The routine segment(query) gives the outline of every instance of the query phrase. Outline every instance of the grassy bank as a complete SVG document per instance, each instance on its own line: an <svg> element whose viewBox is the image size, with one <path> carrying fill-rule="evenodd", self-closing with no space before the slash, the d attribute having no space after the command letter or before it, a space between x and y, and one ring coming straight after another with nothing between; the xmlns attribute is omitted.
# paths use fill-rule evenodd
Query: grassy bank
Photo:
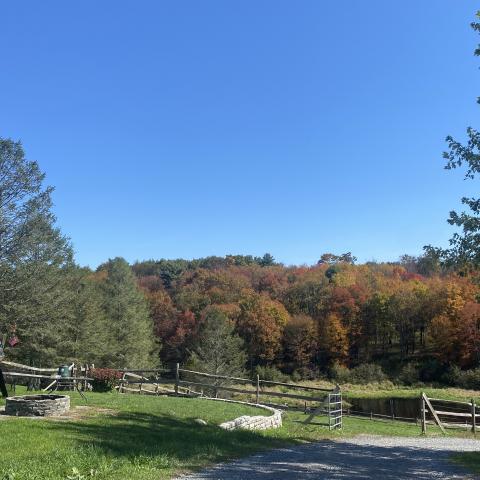
<svg viewBox="0 0 480 480"><path fill-rule="evenodd" d="M292 444L364 433L392 435L419 435L419 428L414 425L397 422L383 422L349 418L345 418L343 432L329 432L325 426L318 425L326 419L316 418L315 423L305 424L306 415L299 413L286 413L283 428L264 432L235 431L227 432L216 427L221 422L245 414L258 414L259 410L251 407L199 399L89 393L87 409L78 394L72 394L72 405L80 408L74 410L74 418L66 420L52 420L4 417L0 422L0 480L64 480L68 478L79 480L91 478L107 480L133 478L140 480L169 478L180 471L197 469L209 464L249 454L261 450ZM194 422L197 417L208 421L208 426L201 426ZM432 427L431 434L439 434Z"/></svg>
<svg viewBox="0 0 480 480"><path fill-rule="evenodd" d="M480 391L475 391L456 388L434 388L426 386L420 387L402 387L386 388L381 384L373 384L364 386L356 385L348 385L342 386L342 390L344 398L409 398L420 398L421 393L425 392L428 397L449 400L469 401L473 398L478 403L480 403Z"/></svg>

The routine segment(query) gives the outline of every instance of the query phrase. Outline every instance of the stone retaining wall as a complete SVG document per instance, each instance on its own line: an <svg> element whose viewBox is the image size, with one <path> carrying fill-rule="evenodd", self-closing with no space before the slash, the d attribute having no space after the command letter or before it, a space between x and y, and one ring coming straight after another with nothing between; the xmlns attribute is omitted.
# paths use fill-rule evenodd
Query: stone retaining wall
<svg viewBox="0 0 480 480"><path fill-rule="evenodd" d="M248 403L246 402L217 399L218 400L247 405L266 410L272 413L272 415L266 416L259 415L255 416L242 416L230 421L225 422L219 425L221 429L230 430L240 429L257 430L263 430L273 428L280 428L282 425L282 412L274 408L265 405Z"/></svg>
<svg viewBox="0 0 480 480"><path fill-rule="evenodd" d="M70 397L65 395L47 395L30 395L10 397L6 399L5 414L15 416L47 416L60 415L68 411L70 407Z"/></svg>

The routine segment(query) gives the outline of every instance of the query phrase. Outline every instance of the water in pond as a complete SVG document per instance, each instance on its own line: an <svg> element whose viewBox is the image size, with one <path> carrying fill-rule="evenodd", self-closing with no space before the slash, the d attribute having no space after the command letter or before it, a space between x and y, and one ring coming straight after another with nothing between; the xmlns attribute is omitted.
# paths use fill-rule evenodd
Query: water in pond
<svg viewBox="0 0 480 480"><path fill-rule="evenodd" d="M373 414L382 415L390 417L394 416L397 418L415 420L416 418L420 418L420 400L417 398L350 398L346 401L352 406L348 409L354 414L359 413L367 415Z"/></svg>

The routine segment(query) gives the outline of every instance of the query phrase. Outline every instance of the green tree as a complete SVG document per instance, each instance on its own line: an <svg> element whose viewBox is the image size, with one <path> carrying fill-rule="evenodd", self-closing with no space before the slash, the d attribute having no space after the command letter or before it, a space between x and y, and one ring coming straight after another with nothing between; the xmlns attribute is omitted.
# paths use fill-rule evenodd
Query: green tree
<svg viewBox="0 0 480 480"><path fill-rule="evenodd" d="M223 312L213 307L208 309L205 316L203 326L198 339L197 345L192 354L191 359L193 367L198 371L209 373L215 375L238 377L243 374L247 357L243 349L243 341L234 331L234 325ZM227 380L219 379L215 379L211 385L223 385L229 383Z"/></svg>
<svg viewBox="0 0 480 480"><path fill-rule="evenodd" d="M321 265L323 264L334 265L338 263L342 263L355 264L357 257L353 256L351 252L347 252L340 255L336 255L331 253L323 253L317 264Z"/></svg>
<svg viewBox="0 0 480 480"><path fill-rule="evenodd" d="M480 266L480 198L462 197L462 203L470 210L462 212L451 211L448 223L458 227L462 230L454 234L451 240L449 249L440 249L429 246L425 247L426 251L433 255L439 255L449 264L465 266L472 265L476 267ZM448 151L444 152L444 157L447 161L445 169L455 169L465 166L467 169L465 175L465 179L474 179L480 172L480 132L471 127L467 129L467 143L462 143L456 140L451 136L447 136ZM471 25L476 32L480 32L480 23L474 21ZM480 57L480 44L473 53ZM480 17L479 11L476 17ZM480 97L476 102L480 103Z"/></svg>
<svg viewBox="0 0 480 480"><path fill-rule="evenodd" d="M104 309L109 327L109 342L111 349L109 363L119 367L141 368L146 367L153 367L158 363L157 348L154 340L152 320L149 315L147 301L137 285L136 279L128 263L122 258L118 257L101 266L107 276L103 284L104 304Z"/></svg>
<svg viewBox="0 0 480 480"><path fill-rule="evenodd" d="M104 298L100 283L94 279L91 270L77 268L70 276L70 285L65 285L72 291L69 315L65 317L65 321L60 331L62 338L58 346L58 353L65 359L79 363L92 363L106 367L112 366L112 354L109 339L109 326L105 312L103 308Z"/></svg>
<svg viewBox="0 0 480 480"><path fill-rule="evenodd" d="M56 220L51 210L52 206L51 195L53 188L44 185L45 175L41 172L37 163L26 159L21 143L0 138L0 333L15 333L20 338L20 345L14 350L10 350L7 354L34 364L57 360L57 348L60 337L59 333L71 299L71 292L65 288L73 262L73 253L68 240L55 225Z"/></svg>
<svg viewBox="0 0 480 480"><path fill-rule="evenodd" d="M275 260L273 256L269 253L265 253L262 257L258 259L258 263L259 265L264 267L268 266L272 266L275 265Z"/></svg>

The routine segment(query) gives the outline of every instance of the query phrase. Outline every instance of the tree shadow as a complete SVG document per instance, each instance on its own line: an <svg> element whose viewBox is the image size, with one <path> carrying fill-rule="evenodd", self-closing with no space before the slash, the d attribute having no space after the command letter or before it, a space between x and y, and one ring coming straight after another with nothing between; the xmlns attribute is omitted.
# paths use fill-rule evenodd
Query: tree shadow
<svg viewBox="0 0 480 480"><path fill-rule="evenodd" d="M132 459L137 456L155 456L166 455L192 468L197 464L202 465L207 461L219 461L229 458L233 458L267 449L285 446L285 441L260 435L254 432L245 430L226 431L215 425L198 425L193 418L176 418L170 415L148 414L141 412L122 412L103 421L97 417L94 421L69 422L58 424L50 424L48 428L55 429L59 428L80 445L102 450L105 454Z"/></svg>

